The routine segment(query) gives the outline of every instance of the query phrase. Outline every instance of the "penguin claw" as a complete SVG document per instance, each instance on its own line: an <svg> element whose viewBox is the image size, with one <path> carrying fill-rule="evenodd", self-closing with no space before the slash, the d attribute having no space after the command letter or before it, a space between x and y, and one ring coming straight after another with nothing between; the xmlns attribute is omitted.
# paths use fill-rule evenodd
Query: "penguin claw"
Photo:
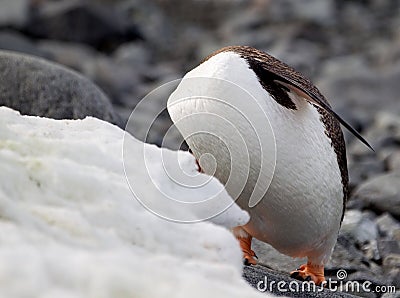
<svg viewBox="0 0 400 298"><path fill-rule="evenodd" d="M243 261L244 265L248 266L252 265L256 265L257 264L257 260L253 258L255 257L248 255L244 255Z"/></svg>
<svg viewBox="0 0 400 298"><path fill-rule="evenodd" d="M250 249L249 250L243 251L244 265L248 266L253 265L255 265L259 262L255 259L259 259L258 258L254 251Z"/></svg>
<svg viewBox="0 0 400 298"><path fill-rule="evenodd" d="M298 271L293 271L290 273L290 277L296 279L298 279L299 273Z"/></svg>
<svg viewBox="0 0 400 298"><path fill-rule="evenodd" d="M308 263L301 266L297 270L293 271L290 273L290 277L294 278L301 281L313 281L316 285L320 285L325 281L324 274L324 266L322 265L316 265Z"/></svg>

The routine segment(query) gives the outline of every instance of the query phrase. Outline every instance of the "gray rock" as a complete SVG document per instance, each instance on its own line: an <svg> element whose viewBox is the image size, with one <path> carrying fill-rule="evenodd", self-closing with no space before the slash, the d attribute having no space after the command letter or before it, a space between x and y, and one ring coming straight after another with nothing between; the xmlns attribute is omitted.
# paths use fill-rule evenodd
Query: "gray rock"
<svg viewBox="0 0 400 298"><path fill-rule="evenodd" d="M335 16L334 1L327 1L309 0L303 1L287 0L276 2L273 1L269 2L268 10L270 11L270 17L275 21L280 21L283 19L291 21L295 20L299 20L317 23L323 25L328 25L335 21Z"/></svg>
<svg viewBox="0 0 400 298"><path fill-rule="evenodd" d="M0 49L14 51L32 55L48 58L50 56L47 52L40 49L35 45L35 43L30 40L26 37L16 31L8 30L0 31Z"/></svg>
<svg viewBox="0 0 400 298"><path fill-rule="evenodd" d="M124 15L115 10L112 6L108 6L100 4L88 3L85 1L65 0L59 1L40 1L31 14L25 29L29 34L40 38L53 39L85 43L108 50L125 41L133 40L141 37L137 27Z"/></svg>
<svg viewBox="0 0 400 298"><path fill-rule="evenodd" d="M382 257L380 253L381 252L378 248L378 244L376 240L372 240L372 241L366 243L362 245L361 246L360 248L363 252L366 258L375 262L379 262L380 261Z"/></svg>
<svg viewBox="0 0 400 298"><path fill-rule="evenodd" d="M38 43L39 48L51 54L51 59L59 63L75 69L89 78L97 84L110 98L115 105L126 107L132 109L141 98L138 94L138 87L140 83L139 75L146 72L149 67L145 62L147 56L142 56L145 51L133 51L134 47L129 45L123 46L116 51L112 58L97 51L88 45L70 42L44 40Z"/></svg>
<svg viewBox="0 0 400 298"><path fill-rule="evenodd" d="M221 0L217 1L213 0L204 0L200 1L192 0L183 1L179 0L170 0L168 1L160 0L153 1L160 7L167 16L173 18L174 22L178 22L182 24L194 24L201 25L201 27L212 28L218 27L221 22L237 8L241 8L245 5L250 3L252 1L246 0L238 0L234 1L226 0Z"/></svg>
<svg viewBox="0 0 400 298"><path fill-rule="evenodd" d="M376 127L376 129L381 131L384 130L387 132L389 132L396 137L400 136L400 116L392 111L388 110L382 112L376 113L375 118L375 122L374 127Z"/></svg>
<svg viewBox="0 0 400 298"><path fill-rule="evenodd" d="M400 217L400 172L392 172L385 174L379 175L373 178L368 180L360 185L355 191L353 197L356 199L362 200L365 204L371 208L380 212L388 212L395 216Z"/></svg>
<svg viewBox="0 0 400 298"><path fill-rule="evenodd" d="M106 56L98 56L93 59L88 60L83 65L83 73L100 86L111 99L114 104L127 106L131 108L135 105L128 105L130 104L122 99L127 95L136 94L136 90L139 80L139 75L136 70L129 65L121 64L117 64ZM137 98L135 104L141 99Z"/></svg>
<svg viewBox="0 0 400 298"><path fill-rule="evenodd" d="M347 210L344 217L341 228L340 233L342 235L348 235L356 241L357 243L362 244L367 242L376 241L378 236L378 230L377 225L374 221L370 219L358 210Z"/></svg>
<svg viewBox="0 0 400 298"><path fill-rule="evenodd" d="M385 111L384 111L374 113L373 122L363 134L364 136L370 143L376 152L375 154L360 142L353 142L349 148L349 153L358 158L370 157L384 161L387 157L388 150L395 151L398 147L400 140L400 118L396 113Z"/></svg>
<svg viewBox="0 0 400 298"><path fill-rule="evenodd" d="M385 170L384 162L376 158L371 157L367 157L363 159L358 161L352 161L348 163L349 179L351 189L357 186L364 181L376 175L384 172Z"/></svg>
<svg viewBox="0 0 400 298"><path fill-rule="evenodd" d="M119 119L113 110L111 104L106 96L92 83L84 77L68 69L61 66L32 56L28 56L5 51L0 51L0 104L18 110L23 114L40 116L58 119L80 119L90 115L119 125Z"/></svg>
<svg viewBox="0 0 400 298"><path fill-rule="evenodd" d="M347 273L352 273L358 271L371 271L378 274L383 273L379 267L371 266L371 262L364 256L363 252L356 248L354 241L354 239L344 235L339 235L339 236L330 260L325 267L326 274L330 277L335 277L338 270L346 270Z"/></svg>
<svg viewBox="0 0 400 298"><path fill-rule="evenodd" d="M232 1L228 0L218 1L213 0L195 1L188 1L172 0L170 1L158 0L152 1L124 1L119 6L119 10L126 11L135 16L135 21L140 25L140 29L149 47L154 54L151 59L159 61L171 59L182 61L182 66L189 68L200 61L196 59L198 51L202 52L203 45L208 42L211 36L218 36L217 32L223 23L228 19L231 13L243 8L252 1L246 0L240 0Z"/></svg>
<svg viewBox="0 0 400 298"><path fill-rule="evenodd" d="M143 69L143 71L140 71L140 76L142 80L148 84L148 82L156 88L168 82L182 78L182 76L177 70L175 65L172 63L165 62L167 63L160 63L156 65L146 65L138 66L137 69Z"/></svg>
<svg viewBox="0 0 400 298"><path fill-rule="evenodd" d="M377 112L382 110L391 111L395 115L399 113L400 109L398 102L398 84L400 77L400 65L399 63L390 68L384 68L378 71L370 67L365 58L360 55L352 55L354 56L333 58L329 62L325 63L316 85L318 85L323 94L328 94L333 106L342 109L343 108L351 109L356 113L366 113L372 119Z"/></svg>
<svg viewBox="0 0 400 298"><path fill-rule="evenodd" d="M151 54L145 44L136 42L131 42L123 44L114 51L112 56L116 63L121 64L128 65L136 69L140 68L141 70L142 66L147 66L151 61Z"/></svg>
<svg viewBox="0 0 400 298"><path fill-rule="evenodd" d="M296 269L302 264L306 263L307 260L305 258L301 259L296 259L280 253L275 249L268 244L257 240L258 239L253 239L252 244L252 248L257 255L259 264L269 268L275 270L288 273Z"/></svg>
<svg viewBox="0 0 400 298"><path fill-rule="evenodd" d="M383 266L387 268L400 268L400 254L399 254L391 253L393 254L388 254L383 260Z"/></svg>
<svg viewBox="0 0 400 298"><path fill-rule="evenodd" d="M393 240L386 240L380 239L378 242L378 246L379 252L382 257L384 257L390 254L399 254L400 256L400 248L399 241Z"/></svg>
<svg viewBox="0 0 400 298"><path fill-rule="evenodd" d="M28 11L30 0L15 0L9 1L1 1L0 18L0 26L7 26L20 27L24 25L27 20L28 16Z"/></svg>
<svg viewBox="0 0 400 298"><path fill-rule="evenodd" d="M385 293L380 297L383 298L398 298L400 297L400 293Z"/></svg>
<svg viewBox="0 0 400 298"><path fill-rule="evenodd" d="M400 171L400 149L393 152L387 157L386 161L387 167L389 171Z"/></svg>
<svg viewBox="0 0 400 298"><path fill-rule="evenodd" d="M389 284L395 286L398 290L400 287L400 269L398 268L394 269L391 269L388 275L390 279L391 280ZM399 297L400 295L399 291L397 290L397 297Z"/></svg>
<svg viewBox="0 0 400 298"><path fill-rule="evenodd" d="M381 215L376 219L376 222L378 226L379 231L382 237L386 237L390 239L393 239L397 241L400 241L400 223L393 218L389 213L385 213Z"/></svg>
<svg viewBox="0 0 400 298"><path fill-rule="evenodd" d="M37 45L38 49L47 53L51 55L50 59L60 64L64 65L80 72L83 72L85 64L93 59L95 59L98 54L94 49L89 46L82 44L70 42L66 42L50 40L40 40Z"/></svg>
<svg viewBox="0 0 400 298"><path fill-rule="evenodd" d="M130 1L124 1L116 5L116 9L120 12L129 12L130 14L135 16L135 21L140 25L140 29L144 36L148 47L157 51L158 54L152 58L160 59L160 55L164 58L162 54L169 53L172 51L177 51L181 52L182 47L186 47L186 42L183 41L179 43L178 38L173 30L174 27L170 19L168 19L162 9L153 1ZM167 44L179 44L179 47L166 47Z"/></svg>
<svg viewBox="0 0 400 298"><path fill-rule="evenodd" d="M316 66L318 63L319 57L321 56L322 52L320 47L314 43L303 39L294 39L292 40L288 39L288 40L270 48L269 51L273 56L277 57L297 70L303 73L308 77L312 77L315 76Z"/></svg>

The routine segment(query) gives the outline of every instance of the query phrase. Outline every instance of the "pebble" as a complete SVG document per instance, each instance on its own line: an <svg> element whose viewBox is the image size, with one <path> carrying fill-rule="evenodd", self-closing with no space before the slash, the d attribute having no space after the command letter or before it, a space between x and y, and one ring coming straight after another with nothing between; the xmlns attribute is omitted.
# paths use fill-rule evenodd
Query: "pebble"
<svg viewBox="0 0 400 298"><path fill-rule="evenodd" d="M124 95L129 94L136 94L136 90L138 83L138 74L135 69L127 65L115 63L113 60L105 56L98 56L86 62L83 66L83 73L94 81L111 99L114 104L119 105L125 105L129 107L128 102L123 102Z"/></svg>
<svg viewBox="0 0 400 298"><path fill-rule="evenodd" d="M400 241L400 223L394 219L392 215L391 214L386 212L379 216L376 220L376 222L378 226L379 233L380 233L382 237L386 237L390 239L393 239L397 241Z"/></svg>
<svg viewBox="0 0 400 298"><path fill-rule="evenodd" d="M373 210L377 212L388 212L395 216L400 217L400 172L390 172L384 174L378 175L364 182L358 186L354 193L353 197L362 201Z"/></svg>
<svg viewBox="0 0 400 298"><path fill-rule="evenodd" d="M0 27L5 27L9 26L22 27L26 23L28 18L29 0L14 0L10 1L1 1L0 18Z"/></svg>
<svg viewBox="0 0 400 298"><path fill-rule="evenodd" d="M385 166L384 162L376 158L370 157L366 157L359 161L352 161L348 163L349 179L350 187L353 188L360 184L364 181L377 175L385 171Z"/></svg>
<svg viewBox="0 0 400 298"><path fill-rule="evenodd" d="M392 254L388 254L383 260L383 266L387 268L400 268L400 254L390 253Z"/></svg>
<svg viewBox="0 0 400 298"><path fill-rule="evenodd" d="M42 40L38 42L37 47L40 50L50 54L52 60L58 63L69 67L80 72L84 72L84 66L87 61L90 61L99 55L96 50L89 46L84 44L79 43L58 41L50 40Z"/></svg>
<svg viewBox="0 0 400 298"><path fill-rule="evenodd" d="M390 171L400 171L400 150L396 150L389 155L386 160L387 168Z"/></svg>
<svg viewBox="0 0 400 298"><path fill-rule="evenodd" d="M378 234L378 229L377 224L366 216L361 211L357 210L347 210L344 217L340 231L340 235L347 235L354 239L357 243L362 244L371 242L377 240Z"/></svg>
<svg viewBox="0 0 400 298"><path fill-rule="evenodd" d="M399 241L393 240L388 240L380 239L378 243L378 247L380 255L382 256L386 256L390 254L396 254L400 255L400 246Z"/></svg>
<svg viewBox="0 0 400 298"><path fill-rule="evenodd" d="M0 49L18 52L28 54L45 58L49 58L52 56L45 50L41 50L35 43L25 36L18 32L13 30L4 30L0 32Z"/></svg>
<svg viewBox="0 0 400 298"><path fill-rule="evenodd" d="M106 50L111 50L123 42L142 38L138 28L123 15L112 7L99 3L93 3L89 4L85 1L67 0L61 0L59 1L37 1L35 9L31 11L29 20L26 25L25 29L30 35L42 38L84 43Z"/></svg>

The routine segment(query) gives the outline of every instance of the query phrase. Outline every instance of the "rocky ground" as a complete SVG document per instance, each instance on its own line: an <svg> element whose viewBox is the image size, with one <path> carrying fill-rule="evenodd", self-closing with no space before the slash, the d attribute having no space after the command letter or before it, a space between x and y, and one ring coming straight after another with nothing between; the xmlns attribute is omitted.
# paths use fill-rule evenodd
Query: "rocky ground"
<svg viewBox="0 0 400 298"><path fill-rule="evenodd" d="M400 288L400 14L400 2L396 0L301 0L264 1L260 0L154 0L86 1L14 0L0 2L0 48L41 57L69 67L93 81L101 90L88 81L81 83L74 81L80 75L36 59L4 59L6 54L0 53L0 104L8 105L27 113L57 118L77 118L93 115L124 127L132 110L140 100L155 88L174 79L178 79L211 52L223 46L236 44L253 46L268 52L296 68L312 79L333 105L334 109L363 134L375 149L375 154L346 132L351 189L351 194L346 215L332 259L326 268L328 276L335 277L338 269L346 269L349 280L372 281L373 285L393 285ZM281 256L265 244L255 243L261 263L275 271L288 272L302 262ZM165 110L156 120L147 141L160 144L171 123ZM164 109L168 93L166 88L153 95L153 104L143 111L143 119ZM245 277L251 282L255 272L263 279L263 266L245 270ZM174 146L180 137L173 133L165 145ZM380 297L380 293L356 293L368 297ZM66 87L71 92L71 96L61 96ZM26 102L15 102L22 95L26 95ZM50 88L64 83L69 82L62 89ZM94 106L93 110L87 109L88 101ZM134 128L129 128L134 135L139 134ZM67 101L68 97L74 98L73 104ZM56 109L60 105L67 108Z"/></svg>

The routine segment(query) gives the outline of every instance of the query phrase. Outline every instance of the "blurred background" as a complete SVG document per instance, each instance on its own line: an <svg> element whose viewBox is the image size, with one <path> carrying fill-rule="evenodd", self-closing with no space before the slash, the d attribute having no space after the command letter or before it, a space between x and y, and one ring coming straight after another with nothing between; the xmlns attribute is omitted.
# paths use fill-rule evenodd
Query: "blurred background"
<svg viewBox="0 0 400 298"><path fill-rule="evenodd" d="M89 0L85 1L63 0L0 0L0 48L41 57L62 64L82 74L99 86L111 103L117 119L112 122L124 127L133 109L140 100L153 89L169 81L180 78L213 51L228 45L249 45L265 51L301 71L315 83L340 115L365 136L377 153L372 152L346 132L351 188L351 196L345 221L328 272L343 268L352 274L348 279L359 280L372 280L377 284L394 284L400 287L400 23L400 0L152 0ZM168 114L163 112L154 125L148 141L160 145L164 134L171 124ZM161 93L154 97L153 104L142 111L143 119L154 112L163 110L169 94ZM266 247L263 253L265 263L272 268L284 270L280 257ZM171 146L180 138L175 135L166 145Z"/></svg>

